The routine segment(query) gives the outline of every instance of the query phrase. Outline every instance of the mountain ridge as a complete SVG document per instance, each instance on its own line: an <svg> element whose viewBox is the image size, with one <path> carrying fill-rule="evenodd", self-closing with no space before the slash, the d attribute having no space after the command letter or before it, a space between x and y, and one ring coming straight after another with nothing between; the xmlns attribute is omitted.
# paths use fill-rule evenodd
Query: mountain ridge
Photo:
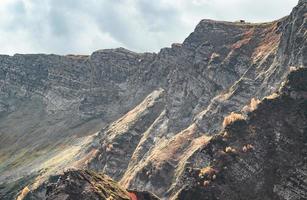
<svg viewBox="0 0 307 200"><path fill-rule="evenodd" d="M306 1L300 1L289 16L270 23L261 24L218 22L203 19L182 44L175 44L171 47L161 49L159 53L137 53L121 48L95 51L89 56L68 55L64 56L36 54L28 55L0 56L0 153L0 183L17 180L32 174L36 177L29 186L32 191L50 175L58 173L66 167L77 167L94 169L107 174L130 189L149 191L163 198L167 198L180 190L185 184L180 182L187 168L197 168L209 165L206 156L200 158L196 156L203 145L210 141L211 137L224 129L221 125L225 116L232 112L239 112L253 98L261 99L276 91L282 85L291 69L306 66Z"/></svg>

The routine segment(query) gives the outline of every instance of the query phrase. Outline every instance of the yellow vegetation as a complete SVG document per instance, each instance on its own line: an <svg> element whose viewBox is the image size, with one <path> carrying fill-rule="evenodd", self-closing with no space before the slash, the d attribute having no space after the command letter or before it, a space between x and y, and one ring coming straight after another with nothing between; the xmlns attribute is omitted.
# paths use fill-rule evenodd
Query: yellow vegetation
<svg viewBox="0 0 307 200"><path fill-rule="evenodd" d="M245 112L251 112L255 110L260 102L261 101L255 98L252 98L250 104L245 106L244 106L242 110Z"/></svg>
<svg viewBox="0 0 307 200"><path fill-rule="evenodd" d="M274 93L270 95L263 98L270 100L274 99L278 97L278 94L276 93Z"/></svg>
<svg viewBox="0 0 307 200"><path fill-rule="evenodd" d="M30 191L30 190L27 186L22 190L21 194L17 197L17 200L23 200L25 197Z"/></svg>
<svg viewBox="0 0 307 200"><path fill-rule="evenodd" d="M229 134L226 130L223 135L224 138L228 138L229 136Z"/></svg>
<svg viewBox="0 0 307 200"><path fill-rule="evenodd" d="M242 151L245 152L249 151L254 149L253 145L249 144L248 144L244 146L243 145Z"/></svg>
<svg viewBox="0 0 307 200"><path fill-rule="evenodd" d="M231 147L226 147L225 152L228 153L236 153L237 152L236 149L235 149Z"/></svg>
<svg viewBox="0 0 307 200"><path fill-rule="evenodd" d="M243 120L245 119L243 115L241 114L236 113L232 112L231 114L225 117L223 123L223 127L225 127L234 122L238 120Z"/></svg>
<svg viewBox="0 0 307 200"><path fill-rule="evenodd" d="M211 177L210 178L214 176L216 172L216 170L209 166L209 167L202 168L199 174L199 178L200 176L201 178L205 176Z"/></svg>

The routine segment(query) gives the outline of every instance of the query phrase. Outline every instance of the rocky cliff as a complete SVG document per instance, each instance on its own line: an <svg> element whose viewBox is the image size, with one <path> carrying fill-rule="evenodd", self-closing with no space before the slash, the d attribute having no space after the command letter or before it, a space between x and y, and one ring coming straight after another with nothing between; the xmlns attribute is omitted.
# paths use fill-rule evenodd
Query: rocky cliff
<svg viewBox="0 0 307 200"><path fill-rule="evenodd" d="M164 199L176 198L183 199L191 199L194 194L206 195L209 199L226 198L220 195L233 195L233 199L257 199L256 194L264 193L263 199L299 199L305 196L288 197L280 192L292 172L288 171L281 177L270 176L272 180L260 179L274 173L270 170L287 170L280 167L286 164L279 159L283 154L270 146L278 129L280 137L288 138L292 132L302 136L301 142L293 135L294 150L288 149L280 142L280 148L287 152L285 157L298 153L299 144L304 145L304 115L293 113L295 109L302 109L301 104L305 101L303 93L298 92L298 96L304 99L278 103L273 106L269 100L264 100L259 108L251 113L255 106L245 106L251 102L255 104L265 97L277 91L286 80L290 71L307 66L306 55L306 0L301 0L289 16L276 21L261 24L202 20L182 44L173 44L171 48L164 48L158 53L135 53L122 48L96 51L91 56L24 55L0 56L0 198L14 198L25 186L33 192L42 187L50 175L61 173L63 169L72 167L90 169L105 173L130 190L149 191ZM215 154L224 149L243 161L230 160L229 171L223 173L224 156ZM222 127L223 119L232 112L239 112L243 110L242 116L234 113L231 115L243 120L232 123L232 117L227 120L233 125ZM300 171L301 181L306 177L306 169L290 163L295 170ZM252 165L254 171L262 170L257 174L241 173L248 165ZM293 116L286 126L283 120L277 124L279 118L287 118L287 114ZM234 153L244 146L246 150L242 158ZM235 172L249 177L240 181L235 179ZM285 85L277 99L286 99ZM273 151L276 155L276 159L267 160ZM305 78L306 74L300 70L297 74ZM238 181L232 187L227 184L234 180ZM243 196L235 196L235 191L241 191ZM229 141L220 135L230 134ZM240 187L245 180L251 181L243 187ZM271 131L265 137L263 132L267 129ZM300 156L290 158L297 162ZM214 174L217 182L211 183ZM202 170L203 178L197 177ZM219 180L220 172L224 178ZM201 185L206 181L204 190ZM238 134L233 139L231 134ZM258 112L257 117L251 117ZM304 188L299 191L307 192ZM210 173L209 180L205 180Z"/></svg>
<svg viewBox="0 0 307 200"><path fill-rule="evenodd" d="M251 105L255 110L248 112L246 118L237 117L233 114L229 116L233 119L227 122L225 129L218 135L211 139L210 142L202 147L195 159L200 159L205 156L209 163L201 168L187 168L182 180L186 186L178 193L174 199L211 199L261 199L265 200L294 199L307 199L307 147L307 141L306 137L307 125L307 70L302 68L290 73L289 77L278 93L264 98L262 101Z"/></svg>

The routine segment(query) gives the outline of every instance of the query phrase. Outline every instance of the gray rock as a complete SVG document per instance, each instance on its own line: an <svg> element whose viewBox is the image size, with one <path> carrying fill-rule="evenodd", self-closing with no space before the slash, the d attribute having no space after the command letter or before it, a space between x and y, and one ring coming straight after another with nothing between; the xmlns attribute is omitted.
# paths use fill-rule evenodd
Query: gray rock
<svg viewBox="0 0 307 200"><path fill-rule="evenodd" d="M175 44L170 48L164 48L158 53L135 53L122 48L95 51L91 56L29 55L0 56L0 183L8 183L26 175L36 173L41 174L36 183L30 186L34 189L50 175L58 172L67 167L83 167L105 172L124 186L130 189L146 190L154 193L163 198L168 198L180 191L186 186L185 180L187 170L191 168L200 168L211 162L211 158L201 153L201 149L216 134L223 130L222 124L224 117L233 112L238 112L254 98L260 99L278 90L292 69L306 66L306 1L301 0L289 16L273 22L259 24L202 20L182 44ZM304 98L306 94L292 93L292 98Z"/></svg>

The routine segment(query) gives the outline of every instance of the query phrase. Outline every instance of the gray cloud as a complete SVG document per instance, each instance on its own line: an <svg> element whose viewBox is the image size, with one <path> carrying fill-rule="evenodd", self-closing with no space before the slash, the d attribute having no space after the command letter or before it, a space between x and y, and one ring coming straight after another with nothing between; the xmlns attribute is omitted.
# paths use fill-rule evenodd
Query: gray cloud
<svg viewBox="0 0 307 200"><path fill-rule="evenodd" d="M157 51L161 48L167 46L174 42L182 42L194 28L199 21L204 18L209 18L219 20L229 20L231 21L243 18L253 22L268 21L280 18L288 14L296 4L298 0L260 0L256 1L250 0L158 0L154 1L146 0L64 0L0 0L0 54L27 53L89 54L97 49L108 48L113 48L122 46L132 50L140 52L147 51Z"/></svg>

